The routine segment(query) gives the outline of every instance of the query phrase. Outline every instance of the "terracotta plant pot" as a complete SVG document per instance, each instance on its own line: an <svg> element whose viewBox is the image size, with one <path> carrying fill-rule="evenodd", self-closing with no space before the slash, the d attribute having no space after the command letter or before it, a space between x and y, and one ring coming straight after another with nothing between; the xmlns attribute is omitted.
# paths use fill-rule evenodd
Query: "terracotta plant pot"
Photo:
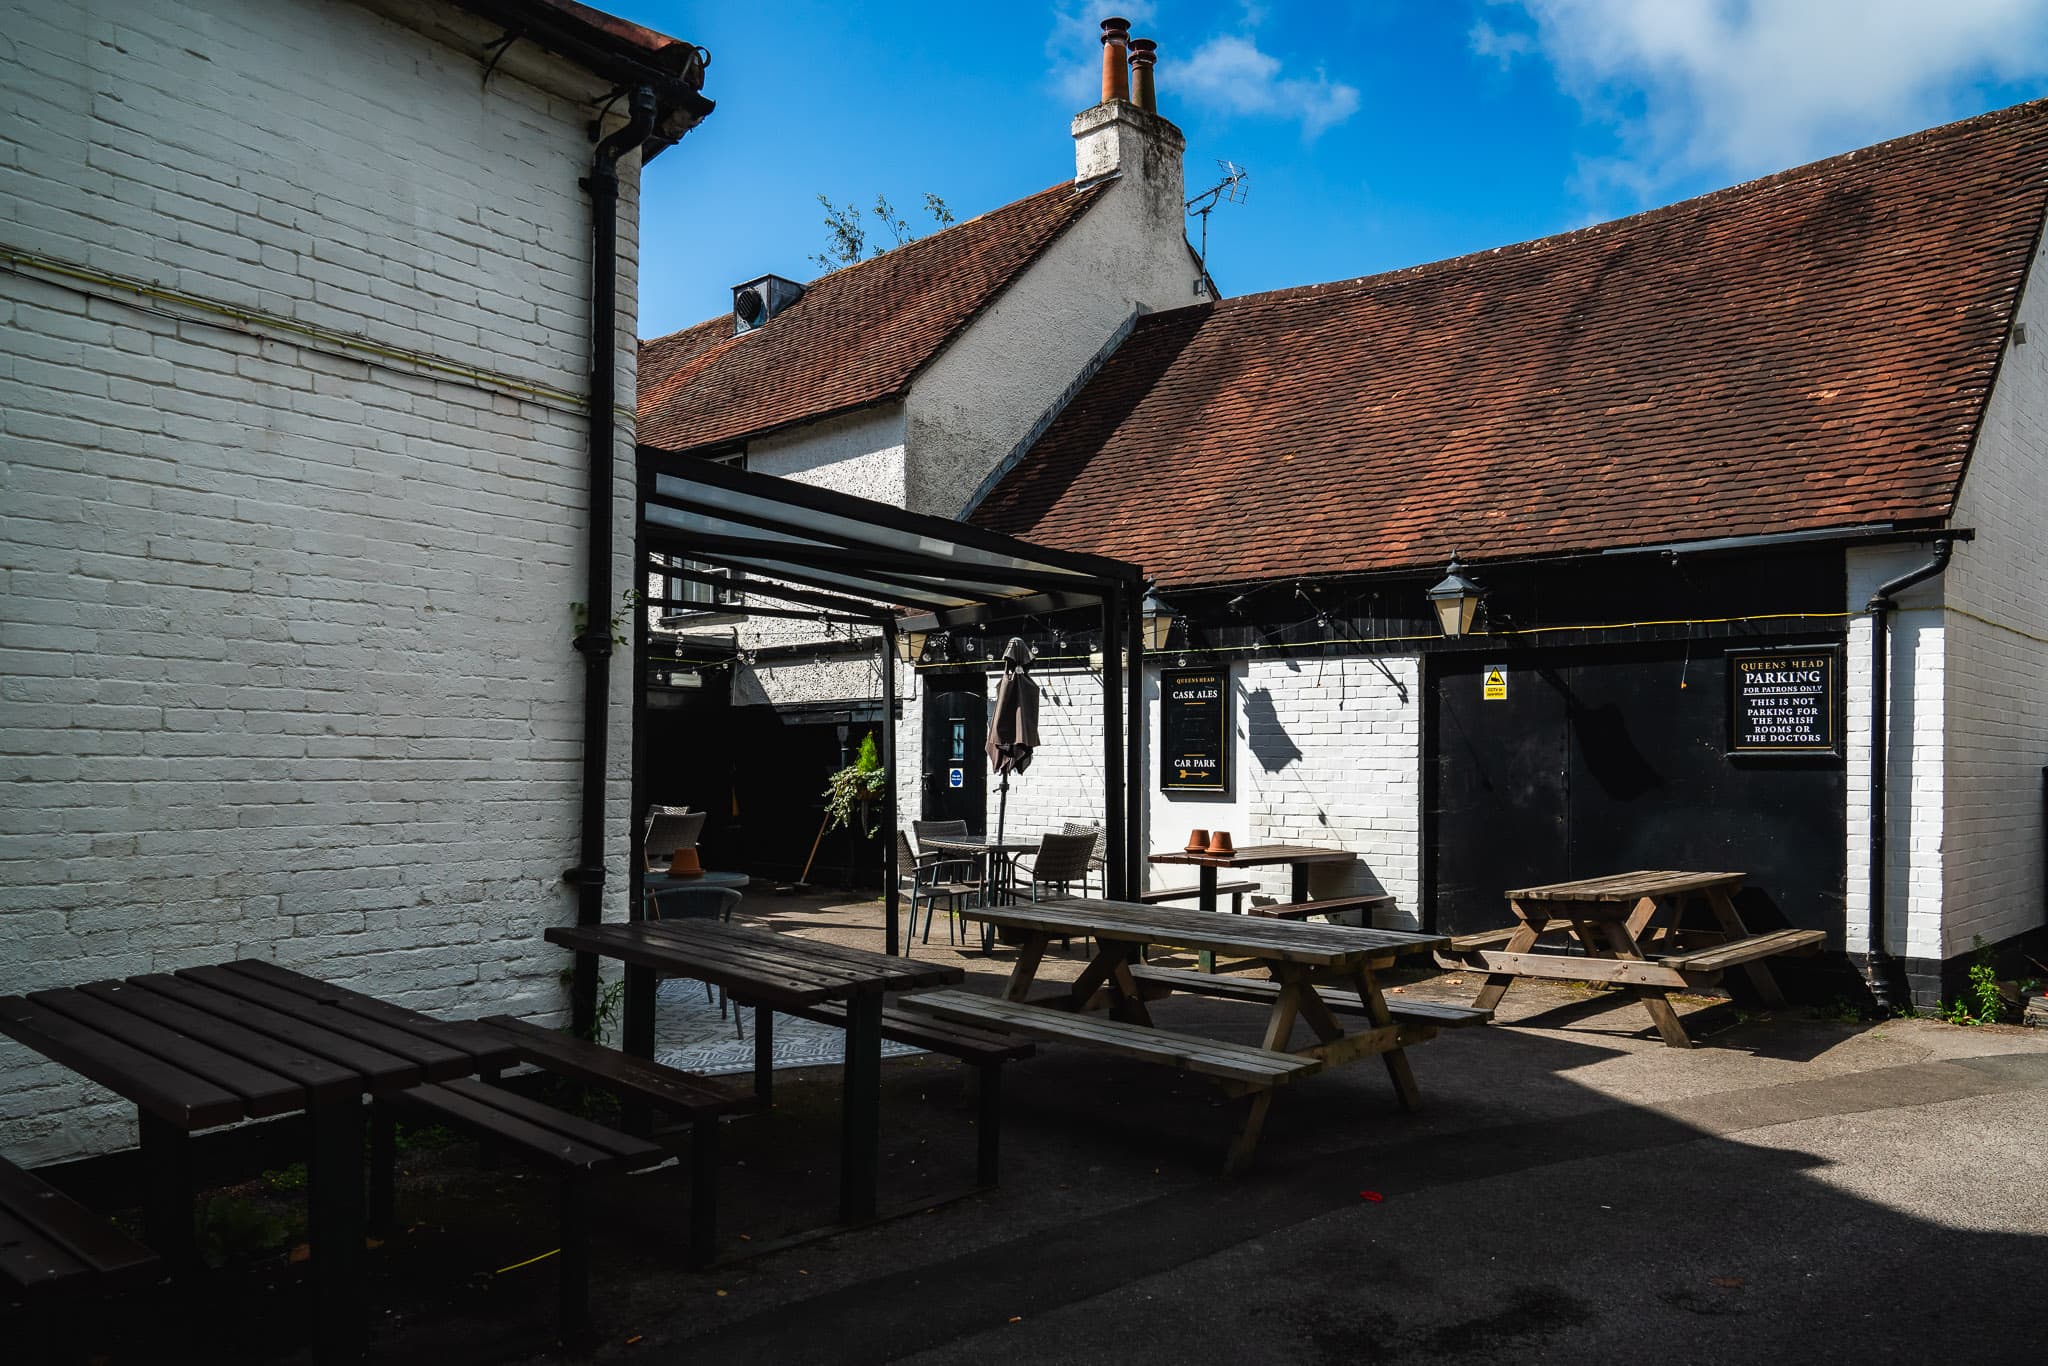
<svg viewBox="0 0 2048 1366"><path fill-rule="evenodd" d="M1227 832L1219 830L1214 832L1205 851L1211 855L1228 855L1234 852L1231 836Z"/></svg>
<svg viewBox="0 0 2048 1366"><path fill-rule="evenodd" d="M1203 829L1193 829L1184 850L1189 853L1202 853L1207 851L1210 839L1210 831Z"/></svg>
<svg viewBox="0 0 2048 1366"><path fill-rule="evenodd" d="M684 877L701 876L703 871L696 848L692 846L675 850L668 871L671 876Z"/></svg>

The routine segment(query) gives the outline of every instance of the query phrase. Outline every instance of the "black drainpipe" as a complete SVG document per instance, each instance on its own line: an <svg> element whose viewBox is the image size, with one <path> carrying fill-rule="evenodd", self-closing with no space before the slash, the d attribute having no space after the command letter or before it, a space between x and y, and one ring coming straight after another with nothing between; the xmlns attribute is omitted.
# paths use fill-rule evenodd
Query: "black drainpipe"
<svg viewBox="0 0 2048 1366"><path fill-rule="evenodd" d="M617 165L621 156L644 143L654 126L658 107L653 87L641 86L631 93L628 124L596 144L590 175L582 183L592 199L594 274L591 307L591 359L589 393L589 543L584 627L573 643L585 660L585 694L579 863L563 874L578 890L578 925L594 925L602 920L608 760L608 707L613 559L612 515L616 472L615 428ZM575 1030L587 1036L595 1024L599 965L595 954L577 953L572 986L572 1020Z"/></svg>
<svg viewBox="0 0 2048 1366"><path fill-rule="evenodd" d="M1911 997L1898 963L1885 947L1885 913L1887 870L1887 824L1888 646L1889 614L1896 606L1893 596L1942 572L1951 558L1954 537L1935 538L1930 561L1878 587L1866 605L1872 622L1872 709L1869 788L1870 836L1868 880L1869 916L1866 979L1880 1014L1888 1014Z"/></svg>

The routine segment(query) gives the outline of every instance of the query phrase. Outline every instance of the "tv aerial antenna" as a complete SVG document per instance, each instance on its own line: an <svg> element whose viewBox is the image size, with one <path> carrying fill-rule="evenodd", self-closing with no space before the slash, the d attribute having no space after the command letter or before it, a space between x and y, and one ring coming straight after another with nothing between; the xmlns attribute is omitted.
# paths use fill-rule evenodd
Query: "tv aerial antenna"
<svg viewBox="0 0 2048 1366"><path fill-rule="evenodd" d="M1222 177L1217 184L1187 200L1184 206L1189 215L1199 217L1201 224L1201 244L1198 254L1206 263L1206 240L1209 215L1220 203L1244 203L1248 194L1246 183L1249 174L1246 169L1231 161L1218 159L1216 163Z"/></svg>

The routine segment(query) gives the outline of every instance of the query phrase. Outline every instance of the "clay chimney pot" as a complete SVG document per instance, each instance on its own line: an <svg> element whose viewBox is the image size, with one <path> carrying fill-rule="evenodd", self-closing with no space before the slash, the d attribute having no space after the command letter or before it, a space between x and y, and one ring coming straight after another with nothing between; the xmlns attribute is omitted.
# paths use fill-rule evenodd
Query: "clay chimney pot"
<svg viewBox="0 0 2048 1366"><path fill-rule="evenodd" d="M1129 21L1118 16L1102 20L1103 63L1102 78L1102 102L1129 101L1130 96L1127 67L1129 34Z"/></svg>
<svg viewBox="0 0 2048 1366"><path fill-rule="evenodd" d="M1129 58L1132 100L1140 108L1150 113L1157 113L1154 68L1157 44L1154 40L1139 38L1129 41Z"/></svg>

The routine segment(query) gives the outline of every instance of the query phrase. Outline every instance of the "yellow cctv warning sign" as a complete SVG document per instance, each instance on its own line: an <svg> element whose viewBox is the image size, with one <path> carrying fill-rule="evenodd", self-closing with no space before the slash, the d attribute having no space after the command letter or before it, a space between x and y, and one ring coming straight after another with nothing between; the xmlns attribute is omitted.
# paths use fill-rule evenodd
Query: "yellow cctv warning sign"
<svg viewBox="0 0 2048 1366"><path fill-rule="evenodd" d="M1503 701L1507 699L1508 692L1505 671L1499 668L1489 668L1483 674L1483 699L1487 701Z"/></svg>

